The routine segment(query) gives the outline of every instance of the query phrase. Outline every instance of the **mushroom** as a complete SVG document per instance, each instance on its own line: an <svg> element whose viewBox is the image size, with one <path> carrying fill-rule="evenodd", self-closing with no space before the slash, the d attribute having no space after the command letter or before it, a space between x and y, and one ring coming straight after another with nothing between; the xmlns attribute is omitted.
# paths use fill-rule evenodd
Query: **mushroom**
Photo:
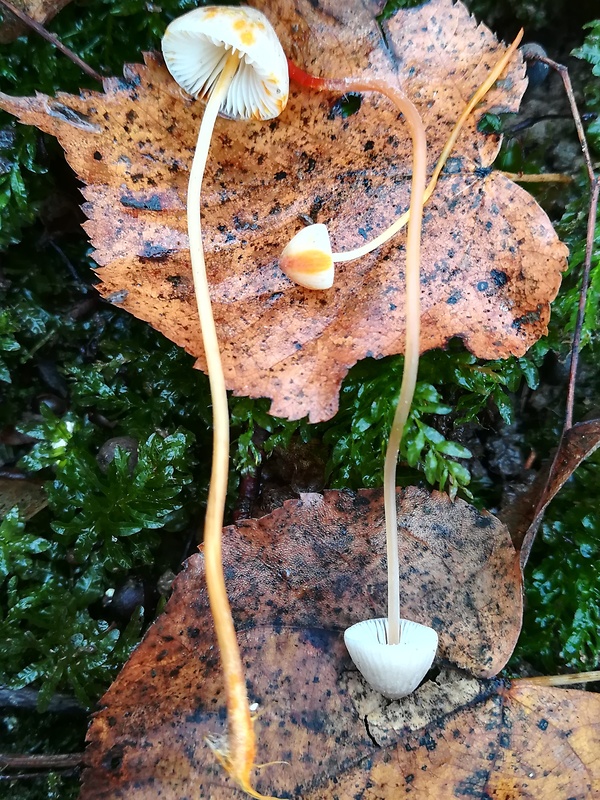
<svg viewBox="0 0 600 800"><path fill-rule="evenodd" d="M413 692L430 668L438 647L438 636L435 629L400 617L400 592L396 493L396 468L400 444L411 406L417 378L420 349L420 239L424 204L433 192L440 173L468 116L499 77L519 44L522 30L470 100L453 129L426 188L427 151L425 130L418 110L402 91L378 80L320 78L307 74L289 61L290 77L306 87L320 91L353 92L375 91L384 94L404 115L413 144L413 164L409 210L382 234L362 247L348 253L333 253L326 227L320 224L309 226L298 233L283 251L279 266L289 277L304 287L312 289L330 288L333 283L334 261L346 261L360 257L381 245L408 223L406 250L405 283L406 332L404 369L398 402L387 446L384 467L384 495L388 588L388 616L357 623L345 631L344 640L353 661L365 679L375 690L394 700Z"/></svg>
<svg viewBox="0 0 600 800"><path fill-rule="evenodd" d="M213 750L227 771L246 793L255 797L262 797L250 786L250 773L254 766L255 742L251 712L237 639L226 591L221 555L221 540L228 476L229 446L229 417L225 383L211 304L202 243L200 201L202 182L213 127L219 113L235 119L273 119L284 109L288 99L289 79L286 59L274 29L262 13L249 7L228 7L211 6L196 9L176 19L167 27L162 42L162 49L167 67L179 85L191 95L208 97L188 181L187 203L190 258L210 384L213 413L213 457L204 531L204 554L207 589L219 647L226 692L228 717L228 737L226 745L213 744Z"/></svg>
<svg viewBox="0 0 600 800"><path fill-rule="evenodd" d="M406 226L410 218L410 210L402 215L378 236L355 249L343 252L333 252L327 228L321 224L307 226L297 233L283 250L280 261L281 270L294 282L308 289L328 289L333 285L335 264L355 260L380 247ZM455 124L438 160L424 194L423 203L427 202L435 189L438 180L466 120L499 78L521 42L523 34L522 28L515 39L471 98ZM367 90L381 91L402 108L390 94L382 90L380 82L368 82L351 79L329 79L312 76L302 70L289 60L290 77L304 87L321 91L359 92Z"/></svg>
<svg viewBox="0 0 600 800"><path fill-rule="evenodd" d="M412 401L417 377L420 343L420 240L426 182L427 150L425 129L418 110L399 88L393 87L382 81L315 79L321 83L316 88L346 92L377 91L388 97L406 118L413 145L413 164L406 250L405 282L406 286L406 329L405 362L398 403L387 447L384 469L384 496L387 554L388 588L388 617L358 623L347 630L344 636L347 647L355 664L372 687L389 697L400 697L414 690L430 667L436 652L438 638L434 629L400 618L400 589L395 475L399 446ZM282 269L299 272L306 261L313 270L309 276L313 283L320 278L319 271L333 278L332 271L325 266L332 259L329 245L329 260L322 257L330 241L325 225L305 228L287 246L281 260ZM316 238L311 239L312 228L319 228ZM315 254L315 245L320 246L321 250ZM303 237L309 240L306 247ZM311 253L310 260L305 253Z"/></svg>

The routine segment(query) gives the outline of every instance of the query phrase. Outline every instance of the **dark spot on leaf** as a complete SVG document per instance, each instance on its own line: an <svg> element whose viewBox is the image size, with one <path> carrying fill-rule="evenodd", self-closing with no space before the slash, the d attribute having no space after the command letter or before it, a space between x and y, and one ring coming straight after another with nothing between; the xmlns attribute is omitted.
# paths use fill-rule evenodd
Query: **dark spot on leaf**
<svg viewBox="0 0 600 800"><path fill-rule="evenodd" d="M425 747L429 751L434 751L437 747L437 743L432 737L429 732L426 732L424 736L419 739L419 744Z"/></svg>
<svg viewBox="0 0 600 800"><path fill-rule="evenodd" d="M117 304L122 303L126 299L129 294L129 290L125 289L121 289L111 293L105 298L109 303Z"/></svg>
<svg viewBox="0 0 600 800"><path fill-rule="evenodd" d="M89 117L57 101L50 101L48 104L48 114L53 117L60 119L72 126L88 132L100 133L102 129L96 124L91 122Z"/></svg>
<svg viewBox="0 0 600 800"><path fill-rule="evenodd" d="M102 766L106 769L112 771L118 770L122 763L124 749L123 745L117 744L108 750L102 761Z"/></svg>
<svg viewBox="0 0 600 800"><path fill-rule="evenodd" d="M144 247L140 254L140 258L147 259L158 260L166 258L172 251L171 250L160 245L157 245L150 242L144 242Z"/></svg>
<svg viewBox="0 0 600 800"><path fill-rule="evenodd" d="M529 312L515 319L512 324L512 327L518 330L524 325L528 324L532 324L539 321L540 317L540 313L539 310Z"/></svg>
<svg viewBox="0 0 600 800"><path fill-rule="evenodd" d="M492 278L494 282L497 287L502 287L507 283L508 279L507 275L504 271L492 269L490 273Z"/></svg>
<svg viewBox="0 0 600 800"><path fill-rule="evenodd" d="M131 194L121 196L120 201L123 206L140 210L162 211L162 205L159 197L154 194L148 197L140 196L135 197Z"/></svg>

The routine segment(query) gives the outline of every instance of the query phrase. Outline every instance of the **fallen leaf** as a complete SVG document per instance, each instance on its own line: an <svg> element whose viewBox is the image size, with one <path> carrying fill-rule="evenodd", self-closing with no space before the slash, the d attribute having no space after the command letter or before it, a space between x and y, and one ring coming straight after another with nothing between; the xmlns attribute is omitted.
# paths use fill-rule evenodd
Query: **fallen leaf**
<svg viewBox="0 0 600 800"><path fill-rule="evenodd" d="M351 690L349 681L358 681L343 642L343 630L354 622L385 613L386 593L384 518L382 492L364 489L357 494L346 492L305 495L259 520L249 520L225 530L225 573L251 699L261 704L258 718L259 762L283 760L290 763L261 772L259 787L282 796L311 796L309 791L375 754L373 739L359 713L365 689ZM224 732L225 712L221 675L203 575L202 554L192 557L175 583L173 598L104 698L90 729L83 800L128 796L134 790L138 798L230 797L236 793L205 742L205 736ZM507 530L490 514L478 511L461 500L451 503L446 495L413 488L398 490L403 615L437 628L440 638L438 663L452 664L484 678L496 674L512 653L522 623L521 572Z"/></svg>
<svg viewBox="0 0 600 800"><path fill-rule="evenodd" d="M240 395L272 397L271 413L294 419L308 415L312 422L329 418L337 411L339 387L349 368L359 360L404 351L404 233L365 258L340 265L333 290L314 293L291 284L278 267L278 256L305 214L329 226L336 251L352 248L375 236L408 207L411 165L410 141L402 121L387 100L375 95L363 97L360 111L346 120L335 111L338 98L294 88L282 117L267 123L217 120L203 190L204 236L213 304L228 388ZM189 170L203 106L183 96L156 55L141 65L126 66L123 79L105 80L105 93L28 98L0 97L0 107L56 136L85 188L87 229L96 251L101 294L157 328L197 357L200 368L205 366L189 265L185 197ZM526 83L519 55L465 126L425 213L422 255L422 350L444 346L452 336L460 336L471 351L484 359L521 355L547 330L549 303L557 293L567 254L544 212L526 192L489 168L500 146L500 138L477 131L480 116L489 111L516 112ZM467 101L505 51L485 26L478 26L462 4L435 0L378 24L374 4L350 3L270 2L255 3L269 15L286 49L300 66L323 75L373 77L399 83L420 109L427 127L430 172Z"/></svg>
<svg viewBox="0 0 600 800"><path fill-rule="evenodd" d="M435 682L426 683L412 696L398 703L384 704L367 690L363 700L363 720L378 747L362 754L363 762L302 796L308 800L363 797L372 800L391 800L405 795L430 799L463 797L491 800L569 798L596 798L600 792L600 721L600 697L585 691L560 690L527 684L526 679L513 682L476 680L443 671ZM355 688L349 687L350 697L360 696L361 682L354 675Z"/></svg>
<svg viewBox="0 0 600 800"><path fill-rule="evenodd" d="M556 454L542 468L529 488L503 514L502 519L510 531L513 543L521 554L521 563L524 568L529 556L534 540L545 511L548 505L583 461L594 453L600 445L600 419L595 419L575 424L562 435Z"/></svg>
<svg viewBox="0 0 600 800"><path fill-rule="evenodd" d="M56 16L72 0L11 0L13 5L36 22L44 25ZM13 41L31 30L16 17L3 7L2 12L2 21L0 25L0 43L5 44Z"/></svg>
<svg viewBox="0 0 600 800"><path fill-rule="evenodd" d="M0 479L0 522L14 506L18 506L21 516L27 521L48 505L48 499L41 483L32 480L16 479Z"/></svg>

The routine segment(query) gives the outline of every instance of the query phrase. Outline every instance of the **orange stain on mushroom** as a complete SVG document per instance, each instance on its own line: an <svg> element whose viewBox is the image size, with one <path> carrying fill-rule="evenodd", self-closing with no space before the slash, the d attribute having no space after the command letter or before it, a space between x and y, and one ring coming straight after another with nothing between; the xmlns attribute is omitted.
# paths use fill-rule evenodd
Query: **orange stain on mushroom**
<svg viewBox="0 0 600 800"><path fill-rule="evenodd" d="M239 33L240 39L243 45L250 46L254 44L257 38L251 28L255 27L254 23L243 19L240 19L233 23L233 28Z"/></svg>
<svg viewBox="0 0 600 800"><path fill-rule="evenodd" d="M285 257L285 270L290 272L308 274L312 275L329 270L331 267L331 255L322 251L317 249L306 250L296 255L289 255Z"/></svg>

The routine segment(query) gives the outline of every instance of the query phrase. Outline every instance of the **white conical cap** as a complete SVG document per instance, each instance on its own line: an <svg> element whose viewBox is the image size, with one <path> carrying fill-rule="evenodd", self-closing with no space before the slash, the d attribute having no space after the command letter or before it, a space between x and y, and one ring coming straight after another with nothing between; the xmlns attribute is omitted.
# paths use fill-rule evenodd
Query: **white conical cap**
<svg viewBox="0 0 600 800"><path fill-rule="evenodd" d="M372 688L388 698L397 699L406 696L415 690L431 667L438 645L438 635L433 628L405 619L400 619L400 643L395 645L387 645L387 617L363 621L347 629L344 634L344 641L354 664Z"/></svg>
<svg viewBox="0 0 600 800"><path fill-rule="evenodd" d="M206 95L217 80L228 57L236 53L240 59L240 64L221 106L221 112L230 117L240 119L270 119L278 116L284 109L289 96L289 72L286 58L276 33L266 16L257 10L246 6L232 7L206 6L186 13L169 24L162 39L162 50L168 70L180 86L193 96Z"/></svg>
<svg viewBox="0 0 600 800"><path fill-rule="evenodd" d="M290 280L306 288L320 290L331 288L334 280L334 265L331 244L328 231L325 225L320 223L308 226L302 229L295 235L284 249L280 258L280 267Z"/></svg>

